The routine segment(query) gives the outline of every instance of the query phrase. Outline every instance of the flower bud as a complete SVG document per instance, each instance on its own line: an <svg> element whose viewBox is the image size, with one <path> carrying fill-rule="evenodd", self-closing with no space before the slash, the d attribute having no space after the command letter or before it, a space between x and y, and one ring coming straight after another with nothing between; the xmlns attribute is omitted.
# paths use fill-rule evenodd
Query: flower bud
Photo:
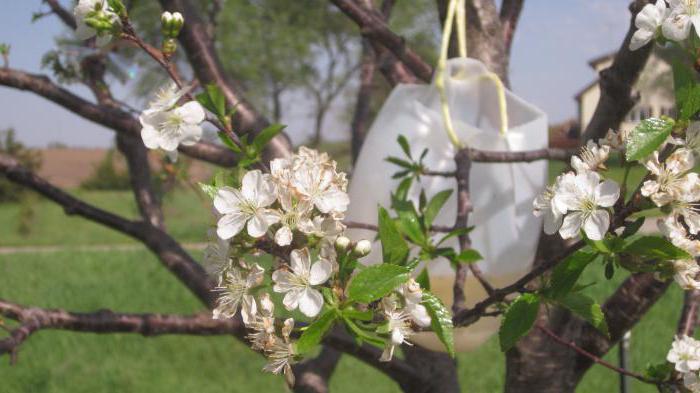
<svg viewBox="0 0 700 393"><path fill-rule="evenodd" d="M184 24L184 19L182 15L178 12L171 13L166 11L161 14L161 31L163 35L167 38L176 38L182 28Z"/></svg>
<svg viewBox="0 0 700 393"><path fill-rule="evenodd" d="M177 43L174 39L170 38L168 38L163 41L162 45L161 50L165 56L170 56L176 52L177 48Z"/></svg>
<svg viewBox="0 0 700 393"><path fill-rule="evenodd" d="M371 251L372 249L372 245L370 241L365 239L363 240L358 241L353 251L354 253L355 254L361 257L368 255Z"/></svg>
<svg viewBox="0 0 700 393"><path fill-rule="evenodd" d="M343 252L347 250L350 244L350 239L345 236L339 236L335 241L335 247L338 252Z"/></svg>

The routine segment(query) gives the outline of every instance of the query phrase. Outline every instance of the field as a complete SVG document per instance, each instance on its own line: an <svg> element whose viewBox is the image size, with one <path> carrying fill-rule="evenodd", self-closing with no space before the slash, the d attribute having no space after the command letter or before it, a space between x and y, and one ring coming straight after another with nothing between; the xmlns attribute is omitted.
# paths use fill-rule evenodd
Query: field
<svg viewBox="0 0 700 393"><path fill-rule="evenodd" d="M5 356L0 364L0 392L173 392L285 392L282 379L259 372L264 360L232 338L175 336L150 338L132 335L103 335L42 330L21 347L17 365L10 366ZM0 246L60 245L61 251L0 254L0 297L21 303L81 311L93 311L103 307L125 312L166 312L189 313L200 310L201 306L157 261L151 254L128 238L78 218L68 218L54 205L37 198L29 236L18 235L15 225L21 210L17 205L0 205L0 220L7 225L0 227ZM670 344L682 299L681 291L674 286L632 332L631 365L636 370L642 370L647 363L657 363L663 360ZM459 373L464 392L501 392L504 373L504 356L498 349L497 341L493 338L475 352L458 355ZM164 200L169 230L182 242L201 243L212 219L207 203L192 192L182 190ZM331 381L331 391L341 393L362 392L399 392L397 386L382 375L349 356L344 356ZM78 195L102 207L135 217L136 211L129 192L93 192L77 191ZM618 375L597 365L585 377L578 392L617 391ZM619 273L610 281L606 281L598 265L587 270L584 282L597 282L586 291L603 300L624 277ZM133 249L118 252L81 250L84 245L111 245L133 243ZM635 382L631 385L634 392L655 392L653 388ZM616 351L605 358L616 363ZM632 174L638 180L641 172Z"/></svg>

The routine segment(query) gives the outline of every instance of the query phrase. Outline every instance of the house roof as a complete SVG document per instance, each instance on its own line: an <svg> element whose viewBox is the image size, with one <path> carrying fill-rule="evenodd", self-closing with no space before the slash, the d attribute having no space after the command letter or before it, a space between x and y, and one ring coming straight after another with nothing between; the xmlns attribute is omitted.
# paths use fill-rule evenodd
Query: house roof
<svg viewBox="0 0 700 393"><path fill-rule="evenodd" d="M578 92L574 97L576 101L580 101L581 97L588 91L599 83L599 79L595 79L587 84L587 85Z"/></svg>
<svg viewBox="0 0 700 393"><path fill-rule="evenodd" d="M598 64L602 63L611 59L616 55L616 52L610 52L605 54L589 60L588 64L593 68L595 69Z"/></svg>

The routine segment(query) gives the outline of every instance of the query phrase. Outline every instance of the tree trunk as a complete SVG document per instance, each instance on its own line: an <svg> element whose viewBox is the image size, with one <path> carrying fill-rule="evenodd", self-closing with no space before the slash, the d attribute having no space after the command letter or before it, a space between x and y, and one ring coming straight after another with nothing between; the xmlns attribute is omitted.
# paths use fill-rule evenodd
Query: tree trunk
<svg viewBox="0 0 700 393"><path fill-rule="evenodd" d="M353 163L356 161L365 138L369 125L368 123L370 114L371 100L374 88L373 80L375 75L376 65L375 56L369 42L363 39L360 74L360 84L357 95L357 99L351 125L351 158Z"/></svg>
<svg viewBox="0 0 700 393"><path fill-rule="evenodd" d="M417 346L404 346L403 351L405 355L405 360L427 378L424 379L431 382L422 385L408 384L401 385L402 390L407 393L460 393L460 387L456 367L456 360L445 353L431 351Z"/></svg>

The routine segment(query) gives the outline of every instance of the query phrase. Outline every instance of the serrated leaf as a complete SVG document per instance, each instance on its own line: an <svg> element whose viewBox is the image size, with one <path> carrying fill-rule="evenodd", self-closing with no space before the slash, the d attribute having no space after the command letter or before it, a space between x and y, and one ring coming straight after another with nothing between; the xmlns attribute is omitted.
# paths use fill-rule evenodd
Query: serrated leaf
<svg viewBox="0 0 700 393"><path fill-rule="evenodd" d="M382 246L383 263L397 264L398 265L404 264L409 253L409 247L399 231L396 224L383 207L379 207L379 215L378 219L379 227L378 233Z"/></svg>
<svg viewBox="0 0 700 393"><path fill-rule="evenodd" d="M531 329L536 319L540 303L540 299L537 295L529 293L525 293L516 298L505 313L499 331L499 339L501 350L504 352L513 347L521 337L525 336Z"/></svg>
<svg viewBox="0 0 700 393"><path fill-rule="evenodd" d="M657 236L643 236L628 240L622 248L622 252L646 258L652 258L666 260L688 259L692 258L690 254L674 245L668 240L665 238Z"/></svg>
<svg viewBox="0 0 700 393"><path fill-rule="evenodd" d="M431 327L445 347L448 353L453 357L455 356L454 345L453 330L452 315L442 302L436 296L429 292L424 291L422 295L422 300L421 304L425 306L431 318Z"/></svg>
<svg viewBox="0 0 700 393"><path fill-rule="evenodd" d="M431 199L428 203L424 211L424 221L426 228L430 228L432 225L435 218L439 213L442 208L452 194L453 190L449 189L436 193Z"/></svg>
<svg viewBox="0 0 700 393"><path fill-rule="evenodd" d="M315 348L321 341L326 333L332 326L337 317L336 309L328 309L320 315L318 319L306 327L299 339L296 342L296 349L301 354L306 353Z"/></svg>
<svg viewBox="0 0 700 393"><path fill-rule="evenodd" d="M566 295L571 291L584 270L596 257L598 253L592 252L588 252L579 250L557 265L553 270L548 286L544 292L547 297L553 299L557 299Z"/></svg>
<svg viewBox="0 0 700 393"><path fill-rule="evenodd" d="M685 64L679 61L674 61L672 65L673 71L674 90L676 101L676 108L678 108L678 115L680 120L690 120L700 109L700 87L697 82L694 71Z"/></svg>
<svg viewBox="0 0 700 393"><path fill-rule="evenodd" d="M382 297L388 294L400 285L408 281L410 277L410 270L404 267L392 264L385 263L377 265L370 266L357 273L350 283L348 289L348 299L362 303L369 303Z"/></svg>
<svg viewBox="0 0 700 393"><path fill-rule="evenodd" d="M650 118L641 121L639 125L630 133L626 143L626 160L631 161L640 160L645 158L658 148L667 138L670 134L673 128L673 123L664 119L654 118Z"/></svg>
<svg viewBox="0 0 700 393"><path fill-rule="evenodd" d="M253 144L257 152L261 152L270 140L271 140L283 130L287 126L279 124L272 124L264 129L254 137Z"/></svg>
<svg viewBox="0 0 700 393"><path fill-rule="evenodd" d="M575 291L558 300L558 303L571 311L588 322L602 333L607 336L609 335L608 328L605 318L605 316L599 304L598 304L590 297Z"/></svg>
<svg viewBox="0 0 700 393"><path fill-rule="evenodd" d="M397 137L397 141L401 147L406 156L412 159L410 148L408 141L404 135L400 135Z"/></svg>
<svg viewBox="0 0 700 393"><path fill-rule="evenodd" d="M461 252L455 257L456 261L460 263L469 264L477 262L483 259L482 255L478 251L474 249L469 249Z"/></svg>
<svg viewBox="0 0 700 393"><path fill-rule="evenodd" d="M214 199L218 191L217 187L199 182L198 181L198 185L203 192L211 198Z"/></svg>

